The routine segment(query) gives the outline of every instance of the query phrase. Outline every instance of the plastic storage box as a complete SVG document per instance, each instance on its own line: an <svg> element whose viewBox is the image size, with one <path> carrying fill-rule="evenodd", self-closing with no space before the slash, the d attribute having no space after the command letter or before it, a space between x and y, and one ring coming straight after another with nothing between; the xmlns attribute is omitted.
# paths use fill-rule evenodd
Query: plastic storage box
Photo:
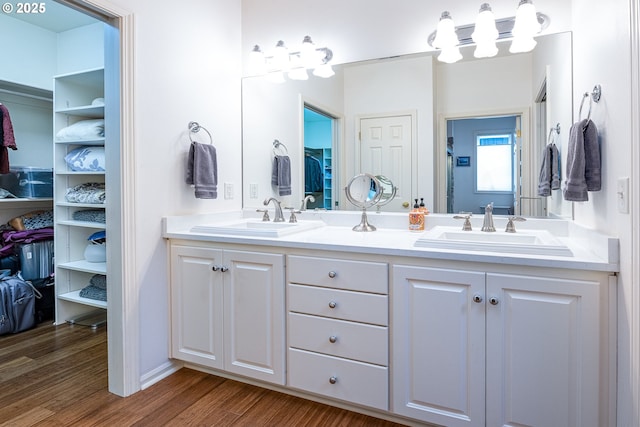
<svg viewBox="0 0 640 427"><path fill-rule="evenodd" d="M17 184L13 191L6 189L19 198L48 198L53 197L53 169L30 167L11 167L10 172L17 176Z"/></svg>

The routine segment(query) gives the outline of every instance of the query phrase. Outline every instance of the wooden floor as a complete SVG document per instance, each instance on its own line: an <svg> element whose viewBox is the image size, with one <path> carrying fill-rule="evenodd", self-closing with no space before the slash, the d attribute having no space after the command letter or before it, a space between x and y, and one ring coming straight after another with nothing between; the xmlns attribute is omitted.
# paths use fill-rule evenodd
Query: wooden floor
<svg viewBox="0 0 640 427"><path fill-rule="evenodd" d="M52 426L106 426L113 427L136 426L307 426L391 427L400 425L363 415L187 369L183 369L151 387L127 398L122 398L107 392L107 356L106 331L104 327L94 331L87 327L64 325L56 327L47 323L29 331L0 337L0 427Z"/></svg>

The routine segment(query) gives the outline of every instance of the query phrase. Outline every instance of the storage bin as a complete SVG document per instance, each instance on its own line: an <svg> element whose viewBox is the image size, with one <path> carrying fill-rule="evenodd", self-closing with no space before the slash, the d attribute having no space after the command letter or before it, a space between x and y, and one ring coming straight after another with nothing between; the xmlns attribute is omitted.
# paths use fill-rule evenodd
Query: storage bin
<svg viewBox="0 0 640 427"><path fill-rule="evenodd" d="M15 189L12 193L19 198L46 198L53 197L53 169L30 167L12 167L9 171L17 176L17 185Z"/></svg>

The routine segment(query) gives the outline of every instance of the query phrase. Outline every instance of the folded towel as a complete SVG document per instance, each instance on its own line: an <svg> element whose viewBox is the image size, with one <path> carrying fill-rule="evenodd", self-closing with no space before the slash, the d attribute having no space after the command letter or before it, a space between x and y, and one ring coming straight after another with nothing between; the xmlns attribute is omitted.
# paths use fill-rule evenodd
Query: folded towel
<svg viewBox="0 0 640 427"><path fill-rule="evenodd" d="M203 199L217 199L217 160L215 147L211 144L203 144L192 141L189 153L188 160L186 180L187 184L195 185L195 197Z"/></svg>
<svg viewBox="0 0 640 427"><path fill-rule="evenodd" d="M107 301L107 293L106 289L99 288L93 285L89 285L80 290L79 295L80 297L97 300L103 301Z"/></svg>
<svg viewBox="0 0 640 427"><path fill-rule="evenodd" d="M272 167L272 184L278 186L278 191L280 196L291 195L291 170L290 159L288 156L280 155L275 155Z"/></svg>

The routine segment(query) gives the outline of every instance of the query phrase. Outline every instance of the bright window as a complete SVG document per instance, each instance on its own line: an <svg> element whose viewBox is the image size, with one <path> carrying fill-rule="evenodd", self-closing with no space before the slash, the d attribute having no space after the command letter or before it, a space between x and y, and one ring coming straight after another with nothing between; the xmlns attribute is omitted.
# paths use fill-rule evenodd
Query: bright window
<svg viewBox="0 0 640 427"><path fill-rule="evenodd" d="M499 134L497 135L480 135L476 137L476 191L481 192L513 192L513 154L512 137L508 134Z"/></svg>

